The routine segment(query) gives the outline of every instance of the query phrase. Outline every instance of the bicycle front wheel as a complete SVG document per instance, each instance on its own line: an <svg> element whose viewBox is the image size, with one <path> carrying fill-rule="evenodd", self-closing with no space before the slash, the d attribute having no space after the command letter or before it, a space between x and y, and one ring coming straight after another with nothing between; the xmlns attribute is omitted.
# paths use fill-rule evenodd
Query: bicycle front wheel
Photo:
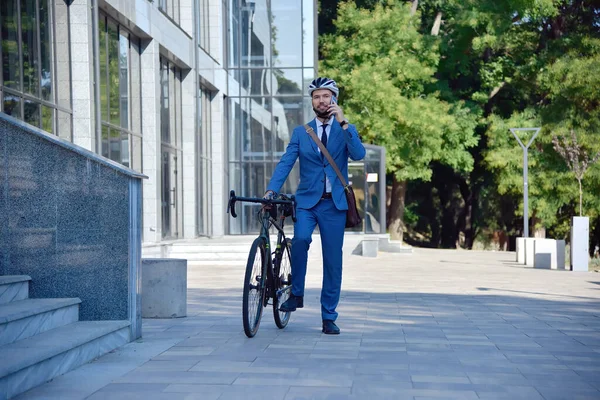
<svg viewBox="0 0 600 400"><path fill-rule="evenodd" d="M243 293L243 323L245 335L250 338L254 337L258 330L262 314L266 288L266 278L267 254L264 240L258 237L253 243L249 253L246 269Z"/></svg>
<svg viewBox="0 0 600 400"><path fill-rule="evenodd" d="M284 312L279 310L280 305L284 303L290 296L291 292L291 239L287 239L282 245L282 252L281 256L277 261L277 265L274 266L275 284L275 290L276 292L274 296L273 307L274 318L276 326L281 329L286 327L290 318L290 312ZM287 289L278 294L277 296L277 292L283 289Z"/></svg>

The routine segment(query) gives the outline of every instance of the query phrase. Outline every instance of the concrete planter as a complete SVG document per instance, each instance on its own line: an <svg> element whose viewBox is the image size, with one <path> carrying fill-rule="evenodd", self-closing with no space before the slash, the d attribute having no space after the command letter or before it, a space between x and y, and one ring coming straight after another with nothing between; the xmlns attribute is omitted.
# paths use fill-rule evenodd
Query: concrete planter
<svg viewBox="0 0 600 400"><path fill-rule="evenodd" d="M542 238L536 238L534 242L534 268L539 269L554 269L565 270L565 241L563 240L548 239Z"/></svg>
<svg viewBox="0 0 600 400"><path fill-rule="evenodd" d="M573 217L571 229L571 238L570 261L571 269L572 271L589 272L589 217Z"/></svg>
<svg viewBox="0 0 600 400"><path fill-rule="evenodd" d="M142 318L174 318L185 317L187 313L187 259L142 259Z"/></svg>

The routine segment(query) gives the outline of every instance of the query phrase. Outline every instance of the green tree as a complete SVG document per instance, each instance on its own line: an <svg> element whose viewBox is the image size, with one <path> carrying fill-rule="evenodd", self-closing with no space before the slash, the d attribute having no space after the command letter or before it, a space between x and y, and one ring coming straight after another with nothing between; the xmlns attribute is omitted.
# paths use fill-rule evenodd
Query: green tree
<svg viewBox="0 0 600 400"><path fill-rule="evenodd" d="M467 149L477 143L472 131L477 117L463 102L450 103L441 100L435 88L435 75L439 61L438 40L434 37L418 33L419 19L411 16L410 7L402 2L390 0L369 10L359 8L351 2L341 3L338 10L335 35L325 35L321 37L321 50L324 57L321 63L321 74L334 78L343 89L339 99L348 117L360 127L362 136L366 141L387 147L387 169L393 178L389 225L390 232L393 238L402 240L403 228L404 198L408 180L427 180L431 178L431 162L437 160L455 169L468 171L472 166L472 159Z"/></svg>
<svg viewBox="0 0 600 400"><path fill-rule="evenodd" d="M476 201L471 214L476 225L510 230L511 220L522 215L522 153L508 129L512 127L543 126L542 131L530 153L530 191L533 222L564 235L577 193L564 163L554 151L551 141L552 135L564 135L573 128L580 132L582 143L597 143L598 132L598 74L589 73L598 69L599 5L595 1L531 0L511 0L497 1L479 0L455 1L421 0L418 7L422 16L422 33L432 29L441 13L441 59L436 78L448 88L440 92L445 100L456 98L477 103L484 116L477 128L481 136L478 146L472 149L476 165L467 178L467 184ZM593 178L595 171L591 168L588 193L598 187ZM515 206L506 207L507 201ZM593 199L583 200L594 203Z"/></svg>

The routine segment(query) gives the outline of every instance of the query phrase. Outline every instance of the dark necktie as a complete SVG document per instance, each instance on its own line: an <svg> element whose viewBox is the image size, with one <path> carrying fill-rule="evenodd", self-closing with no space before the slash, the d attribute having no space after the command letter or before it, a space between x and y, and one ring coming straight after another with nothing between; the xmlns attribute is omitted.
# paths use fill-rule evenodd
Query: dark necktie
<svg viewBox="0 0 600 400"><path fill-rule="evenodd" d="M325 148L327 147L327 136L326 129L328 125L329 124L323 124L322 127L323 130L322 131L321 139L322 143Z"/></svg>

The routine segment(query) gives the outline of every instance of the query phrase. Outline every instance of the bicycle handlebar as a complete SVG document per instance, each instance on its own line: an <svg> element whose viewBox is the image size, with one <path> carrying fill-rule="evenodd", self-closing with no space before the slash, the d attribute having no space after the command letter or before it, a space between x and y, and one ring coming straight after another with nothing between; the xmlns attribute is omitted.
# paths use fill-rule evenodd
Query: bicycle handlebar
<svg viewBox="0 0 600 400"><path fill-rule="evenodd" d="M235 204L237 201L254 203L258 203L268 205L292 205L292 215L291 215L293 222L296 222L296 205L295 196L291 195L290 199L283 195L277 196L281 198L267 199L263 198L241 197L236 196L234 190L230 190L230 194L227 209L227 213L230 213L233 218L237 218L237 214L235 210Z"/></svg>

